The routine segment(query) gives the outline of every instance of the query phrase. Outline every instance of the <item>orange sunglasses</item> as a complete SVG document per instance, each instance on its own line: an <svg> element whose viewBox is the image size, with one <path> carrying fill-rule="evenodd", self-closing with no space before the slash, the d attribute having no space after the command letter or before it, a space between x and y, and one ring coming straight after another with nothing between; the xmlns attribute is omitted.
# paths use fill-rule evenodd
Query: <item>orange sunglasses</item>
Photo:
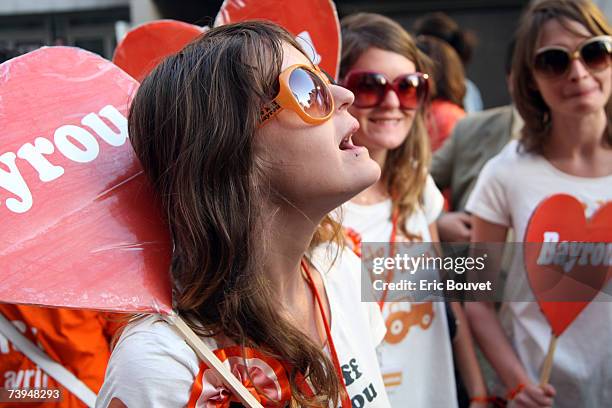
<svg viewBox="0 0 612 408"><path fill-rule="evenodd" d="M304 122L315 125L325 122L330 118L334 110L334 101L329 87L330 81L317 66L312 66L301 64L296 64L285 69L279 76L280 89L278 95L261 109L260 118L260 127L270 120L284 108L290 109L297 113Z"/></svg>

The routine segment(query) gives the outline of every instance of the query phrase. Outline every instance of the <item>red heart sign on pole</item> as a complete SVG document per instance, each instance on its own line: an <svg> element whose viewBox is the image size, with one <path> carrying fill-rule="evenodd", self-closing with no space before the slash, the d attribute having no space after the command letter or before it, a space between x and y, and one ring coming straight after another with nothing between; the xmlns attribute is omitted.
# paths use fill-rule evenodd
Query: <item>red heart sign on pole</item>
<svg viewBox="0 0 612 408"><path fill-rule="evenodd" d="M206 31L206 28L174 20L157 20L139 26L128 32L118 45L113 56L113 62L134 78L140 82L144 79L153 68L158 65L161 60L167 56L177 52L194 39Z"/></svg>
<svg viewBox="0 0 612 408"><path fill-rule="evenodd" d="M532 215L526 230L524 250L525 264L530 284L541 309L549 323L555 336L560 336L608 282L610 267L606 262L607 243L612 242L612 203L608 202L597 210L590 219L586 219L583 205L573 196L565 194L558 194L548 198L540 203Z"/></svg>
<svg viewBox="0 0 612 408"><path fill-rule="evenodd" d="M586 219L583 205L573 196L565 194L556 194L542 201L531 216L524 238L524 261L530 284L543 314L551 326L552 334L547 354L542 367L539 384L547 384L552 370L554 354L559 336L563 333L606 285L610 277L610 268L606 255L608 243L612 242L612 203L608 202L597 210L589 220ZM562 301L576 298L580 301Z"/></svg>
<svg viewBox="0 0 612 408"><path fill-rule="evenodd" d="M0 150L0 217L2 228L0 236L0 302L134 312L171 312L171 295L169 269L171 248L169 235L151 191L128 140L126 118L130 101L139 86L135 80L107 60L83 50L67 47L51 47L38 50L0 64L0 128L2 132L2 146Z"/></svg>
<svg viewBox="0 0 612 408"><path fill-rule="evenodd" d="M315 64L319 64L322 69L336 79L339 71L340 53L340 27L335 6L331 0L294 0L287 2L276 0L225 0L216 18L214 25L218 26L253 19L264 19L277 23L296 36L299 43Z"/></svg>

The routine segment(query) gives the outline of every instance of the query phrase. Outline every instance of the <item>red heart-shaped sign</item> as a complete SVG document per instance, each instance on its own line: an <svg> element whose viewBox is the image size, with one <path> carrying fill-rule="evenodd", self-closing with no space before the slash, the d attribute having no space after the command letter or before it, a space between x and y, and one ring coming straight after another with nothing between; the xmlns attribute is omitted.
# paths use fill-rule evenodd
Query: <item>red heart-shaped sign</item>
<svg viewBox="0 0 612 408"><path fill-rule="evenodd" d="M169 278L170 242L168 231L127 137L127 108L139 85L136 81L110 62L90 52L71 47L51 47L37 50L0 65L0 128L2 132L2 145L0 149L0 217L2 229L0 236L0 302L124 311L171 311L171 294Z"/></svg>
<svg viewBox="0 0 612 408"><path fill-rule="evenodd" d="M158 65L160 61L167 56L177 52L198 36L205 32L206 28L174 20L159 20L143 24L128 32L116 48L113 57L114 63L140 82Z"/></svg>
<svg viewBox="0 0 612 408"><path fill-rule="evenodd" d="M293 0L287 3L276 0L225 0L216 18L214 25L218 26L226 24L255 19L263 19L275 22L297 37L299 43L315 64L317 64L330 75L337 79L340 59L340 27L335 6L331 0Z"/></svg>
<svg viewBox="0 0 612 408"><path fill-rule="evenodd" d="M610 276L610 269L607 258L612 239L612 202L605 203L587 221L584 206L573 196L565 194L556 194L542 201L531 216L524 239L524 261L530 284L542 311L551 326L553 332L557 337L568 327L607 283Z"/></svg>

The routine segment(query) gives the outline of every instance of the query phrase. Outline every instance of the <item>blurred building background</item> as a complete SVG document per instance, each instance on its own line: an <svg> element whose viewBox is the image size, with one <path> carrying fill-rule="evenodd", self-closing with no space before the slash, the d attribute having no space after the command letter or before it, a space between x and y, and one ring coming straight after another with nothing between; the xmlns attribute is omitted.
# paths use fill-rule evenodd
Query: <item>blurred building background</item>
<svg viewBox="0 0 612 408"><path fill-rule="evenodd" d="M0 48L12 50L17 53L23 53L44 45L72 45L87 49L110 59L117 41L130 27L159 18L171 18L202 25L210 25L221 5L222 0L0 0ZM376 12L394 18L409 30L415 19L426 13L434 11L444 11L457 21L463 28L473 30L479 39L472 63L468 66L467 75L479 86L486 107L498 106L509 102L504 76L504 57L506 48L522 9L529 0L335 0L339 17L358 11ZM595 0L610 18L612 14L612 0ZM284 0L283 4L290 6L292 0Z"/></svg>

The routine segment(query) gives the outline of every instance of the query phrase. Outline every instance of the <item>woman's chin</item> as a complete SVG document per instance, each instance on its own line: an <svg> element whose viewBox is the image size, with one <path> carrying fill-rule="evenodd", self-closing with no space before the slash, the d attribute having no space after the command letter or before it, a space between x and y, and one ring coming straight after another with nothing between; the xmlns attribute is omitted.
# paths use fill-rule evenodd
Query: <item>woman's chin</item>
<svg viewBox="0 0 612 408"><path fill-rule="evenodd" d="M348 198L346 200L350 199L377 182L381 175L381 168L373 159L364 160L364 163L358 171L355 171L350 179L350 187L347 191Z"/></svg>

